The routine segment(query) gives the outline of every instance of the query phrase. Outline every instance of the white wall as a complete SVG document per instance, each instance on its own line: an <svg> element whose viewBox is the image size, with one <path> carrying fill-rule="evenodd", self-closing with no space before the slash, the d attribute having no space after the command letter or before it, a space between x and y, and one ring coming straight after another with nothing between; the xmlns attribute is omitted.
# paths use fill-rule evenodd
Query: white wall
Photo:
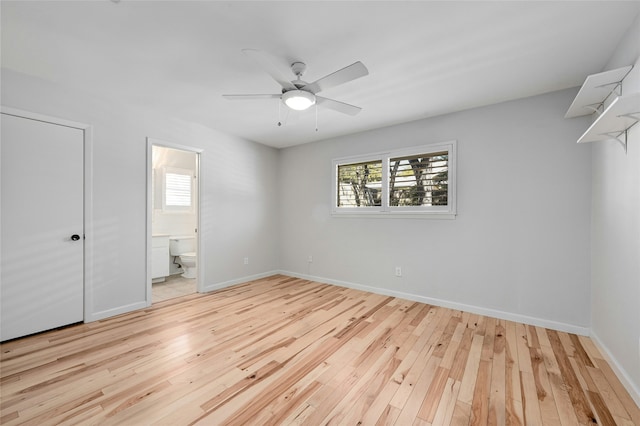
<svg viewBox="0 0 640 426"><path fill-rule="evenodd" d="M593 170L592 211L592 335L613 361L613 367L640 406L640 172L640 125L636 125L628 133L627 154L617 142L592 143ZM613 69L635 63L635 67L623 82L623 95L640 91L640 21L639 17L604 69Z"/></svg>
<svg viewBox="0 0 640 426"><path fill-rule="evenodd" d="M207 288L212 288L276 270L278 265L277 202L272 195L277 183L278 152L274 149L228 136L214 130L190 123L175 120L170 116L155 114L149 109L138 109L101 99L28 76L2 69L2 105L93 125L93 235L87 234L87 243L93 245L93 273L88 279L91 284L90 321L145 306L146 276L146 138L150 137L204 149L201 159L203 195L202 200L201 236L205 239L204 254L207 258L205 274ZM243 265L244 256L250 257L250 265Z"/></svg>
<svg viewBox="0 0 640 426"><path fill-rule="evenodd" d="M585 118L567 120L563 117L577 90L558 92L286 149L281 152L281 269L294 274L411 298L474 311L586 334L590 323L590 217L591 147L575 143L589 122ZM330 215L332 158L362 154L453 139L458 140L458 217L454 220L359 218L337 218ZM402 266L402 278L394 277L394 266ZM307 263L307 255L313 255L313 263Z"/></svg>

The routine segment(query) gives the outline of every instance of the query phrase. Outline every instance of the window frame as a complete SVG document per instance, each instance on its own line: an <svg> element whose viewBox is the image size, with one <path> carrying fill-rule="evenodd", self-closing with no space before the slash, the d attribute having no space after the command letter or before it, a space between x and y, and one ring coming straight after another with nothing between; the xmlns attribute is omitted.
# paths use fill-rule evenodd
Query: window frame
<svg viewBox="0 0 640 426"><path fill-rule="evenodd" d="M386 151L362 155L336 158L332 160L332 167L331 214L336 217L369 217L408 218L421 218L454 219L457 213L456 204L457 145L456 140L442 142ZM394 158L436 153L446 151L448 156L447 197L447 206L389 206L390 159ZM338 194L338 167L344 165L376 161L382 161L381 206L353 207L341 207L337 206Z"/></svg>
<svg viewBox="0 0 640 426"><path fill-rule="evenodd" d="M174 167L162 167L162 187L161 191L162 197L162 211L166 213L189 213L194 211L194 174L193 170ZM188 206L167 205L167 174L185 175L190 177L190 205Z"/></svg>

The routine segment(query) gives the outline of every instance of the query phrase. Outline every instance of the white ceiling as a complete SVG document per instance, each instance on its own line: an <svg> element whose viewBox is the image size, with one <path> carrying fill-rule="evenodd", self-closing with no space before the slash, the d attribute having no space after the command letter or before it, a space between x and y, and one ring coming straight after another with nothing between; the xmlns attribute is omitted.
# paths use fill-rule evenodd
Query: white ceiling
<svg viewBox="0 0 640 426"><path fill-rule="evenodd" d="M588 74L602 71L615 47L640 11L640 2L587 1L491 2L362 1L348 2L316 1L279 2L159 1L75 1L17 2L2 0L2 67L182 119L196 122L227 133L275 147L285 147L580 85ZM319 132L315 132L315 109L290 115L286 125L278 128L278 100L228 101L221 94L277 93L281 87L240 51L245 47L269 51L285 69L292 61L304 61L308 67L304 79L310 82L359 60L368 67L370 75L323 92L324 96L362 107L363 111L355 117L324 109L318 109Z"/></svg>

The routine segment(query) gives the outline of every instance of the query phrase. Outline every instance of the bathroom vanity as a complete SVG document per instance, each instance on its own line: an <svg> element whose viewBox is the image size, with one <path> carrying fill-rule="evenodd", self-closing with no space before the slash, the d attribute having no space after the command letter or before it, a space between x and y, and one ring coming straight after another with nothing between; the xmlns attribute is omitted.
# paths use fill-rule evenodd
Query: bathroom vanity
<svg viewBox="0 0 640 426"><path fill-rule="evenodd" d="M161 282L165 280L165 277L169 276L170 272L169 251L169 235L160 234L152 236L152 249L151 260L152 278L153 282Z"/></svg>

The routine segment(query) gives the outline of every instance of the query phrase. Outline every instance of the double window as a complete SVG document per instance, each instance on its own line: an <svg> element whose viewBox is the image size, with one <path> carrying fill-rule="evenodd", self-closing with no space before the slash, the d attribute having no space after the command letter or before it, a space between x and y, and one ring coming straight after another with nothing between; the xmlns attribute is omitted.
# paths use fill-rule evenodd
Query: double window
<svg viewBox="0 0 640 426"><path fill-rule="evenodd" d="M410 215L448 217L455 215L455 180L456 142L451 142L429 145L362 156L341 158L333 160L333 192L332 201L334 214L369 214L406 216Z"/></svg>

